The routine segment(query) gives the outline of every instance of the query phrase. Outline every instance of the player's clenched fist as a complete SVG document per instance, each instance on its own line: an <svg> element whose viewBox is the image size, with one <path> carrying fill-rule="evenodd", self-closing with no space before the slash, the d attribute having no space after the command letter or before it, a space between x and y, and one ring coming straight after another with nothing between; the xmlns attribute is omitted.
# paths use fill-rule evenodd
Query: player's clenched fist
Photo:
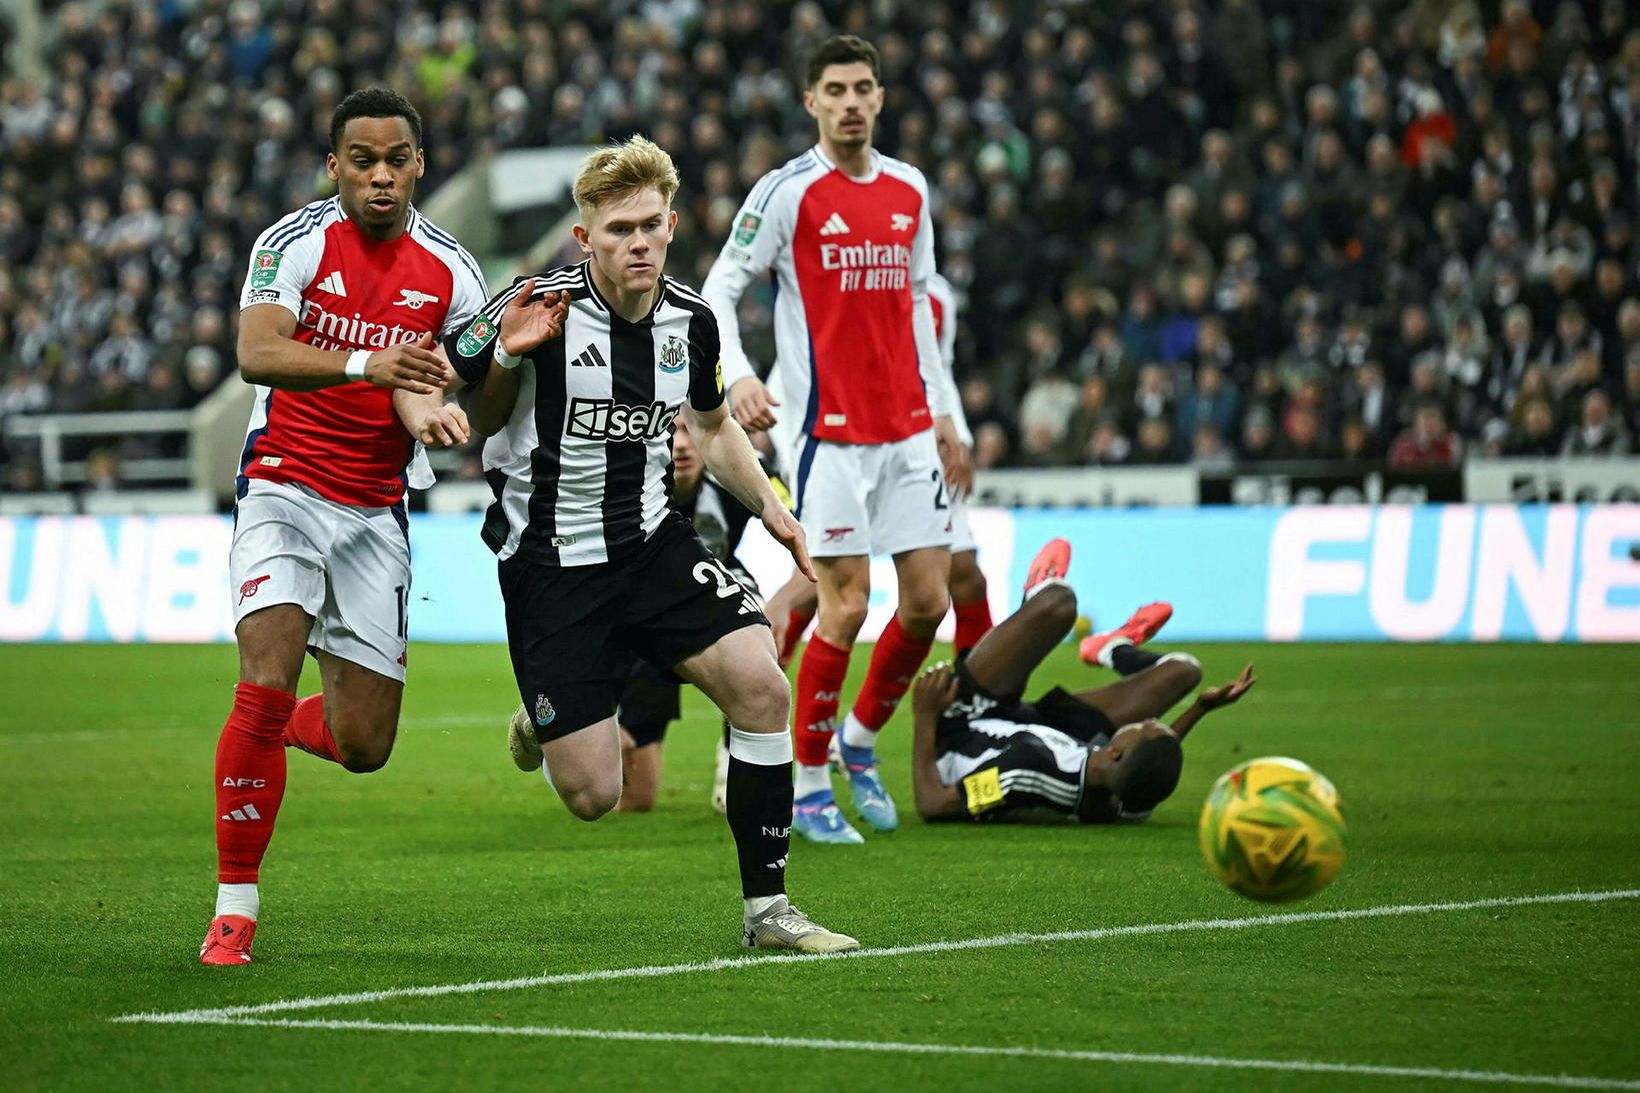
<svg viewBox="0 0 1640 1093"><path fill-rule="evenodd" d="M745 377L731 386L730 399L736 421L748 432L764 431L773 427L778 419L772 408L781 404L756 377Z"/></svg>
<svg viewBox="0 0 1640 1093"><path fill-rule="evenodd" d="M416 432L417 437L428 449L454 447L466 443L470 436L470 430L466 414L458 404L448 403L431 410L422 420Z"/></svg>
<svg viewBox="0 0 1640 1093"><path fill-rule="evenodd" d="M443 389L448 385L450 372L447 365L433 350L433 334L428 331L412 342L383 349L371 354L365 363L365 379L376 386L402 389L419 394L427 394Z"/></svg>

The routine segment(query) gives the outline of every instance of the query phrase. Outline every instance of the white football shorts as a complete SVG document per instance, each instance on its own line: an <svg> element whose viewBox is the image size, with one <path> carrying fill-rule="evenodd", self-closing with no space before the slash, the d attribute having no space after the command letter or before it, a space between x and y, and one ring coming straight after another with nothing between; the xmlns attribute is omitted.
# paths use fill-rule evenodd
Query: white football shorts
<svg viewBox="0 0 1640 1093"><path fill-rule="evenodd" d="M951 550L953 554L977 550L977 544L973 534L969 519L967 497L951 497L951 517L952 533Z"/></svg>
<svg viewBox="0 0 1640 1093"><path fill-rule="evenodd" d="M229 566L235 624L256 610L280 604L296 604L314 619L307 644L400 682L404 680L411 559L403 507L363 507L332 502L303 485L250 479L246 496L237 503Z"/></svg>
<svg viewBox="0 0 1640 1093"><path fill-rule="evenodd" d="M953 528L952 500L944 479L932 428L898 441L869 445L853 445L799 436L794 451L792 484L796 515L805 528L810 554L817 557L891 555L927 547L951 547Z"/></svg>

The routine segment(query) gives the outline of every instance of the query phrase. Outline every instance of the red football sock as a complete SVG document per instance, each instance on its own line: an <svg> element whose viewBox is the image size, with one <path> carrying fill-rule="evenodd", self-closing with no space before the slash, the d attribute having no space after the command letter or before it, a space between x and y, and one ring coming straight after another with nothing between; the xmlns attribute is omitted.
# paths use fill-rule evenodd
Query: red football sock
<svg viewBox="0 0 1640 1093"><path fill-rule="evenodd" d="M789 663L802 636L813 618L813 612L804 612L793 610L788 613L788 624L782 645L779 651L779 663L783 668Z"/></svg>
<svg viewBox="0 0 1640 1093"><path fill-rule="evenodd" d="M956 626L954 645L955 653L960 656L973 648L992 627L993 623L987 598L974 601L954 603Z"/></svg>
<svg viewBox="0 0 1640 1093"><path fill-rule="evenodd" d="M284 729L284 744L288 747L294 747L331 762L341 763L333 735L324 718L323 694L316 694L297 702L294 710Z"/></svg>
<svg viewBox="0 0 1640 1093"><path fill-rule="evenodd" d="M294 694L242 681L236 686L235 701L220 737L215 759L216 829L220 883L255 883L271 836L286 784L286 763L283 734L297 701Z"/></svg>
<svg viewBox="0 0 1640 1093"><path fill-rule="evenodd" d="M800 663L795 690L794 733L796 758L801 765L822 767L827 761L827 751L834 731L841 687L846 679L851 650L831 644L817 633L809 642Z"/></svg>
<svg viewBox="0 0 1640 1093"><path fill-rule="evenodd" d="M855 718L867 729L877 731L889 720L932 646L932 638L919 638L902 629L897 616L892 617L876 643L865 680L852 711Z"/></svg>

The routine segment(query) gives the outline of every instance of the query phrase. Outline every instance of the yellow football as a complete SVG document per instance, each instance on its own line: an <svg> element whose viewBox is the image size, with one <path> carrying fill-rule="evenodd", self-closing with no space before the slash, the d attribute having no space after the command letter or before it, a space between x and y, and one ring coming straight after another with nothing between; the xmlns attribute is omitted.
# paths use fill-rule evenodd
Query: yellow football
<svg viewBox="0 0 1640 1093"><path fill-rule="evenodd" d="M1208 798L1199 821L1199 842L1207 865L1223 884L1249 898L1267 902L1285 902L1313 895L1335 879L1345 859L1345 826L1339 795L1328 779L1299 760L1267 756L1242 763L1218 778Z"/></svg>

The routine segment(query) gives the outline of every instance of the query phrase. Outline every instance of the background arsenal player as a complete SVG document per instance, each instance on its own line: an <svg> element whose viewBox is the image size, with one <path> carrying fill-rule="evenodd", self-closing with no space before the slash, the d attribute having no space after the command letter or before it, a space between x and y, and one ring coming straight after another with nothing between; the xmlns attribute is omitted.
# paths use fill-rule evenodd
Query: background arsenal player
<svg viewBox="0 0 1640 1093"><path fill-rule="evenodd" d="M794 717L798 768L794 827L810 840L839 843L863 841L837 810L826 766L851 648L868 611L870 554L890 554L896 562L898 609L876 645L865 683L843 728L833 761L847 773L854 804L867 823L881 832L897 827L897 813L878 776L874 742L928 651L936 627L948 608L951 530L949 487L967 490L969 460L950 416L957 400L939 357L926 286L935 265L927 183L920 171L871 149L872 128L884 102L877 51L869 42L845 34L822 43L809 63L804 105L819 127L818 145L755 184L703 288L720 321L724 370L737 418L749 430L774 426L776 402L752 372L740 342L735 308L752 279L773 266L778 285L775 319L780 390L802 420L793 451L782 453L819 576L819 623L798 672Z"/></svg>
<svg viewBox="0 0 1640 1093"><path fill-rule="evenodd" d="M215 917L200 952L204 964L246 964L259 910L258 875L285 789L287 744L361 773L381 768L391 752L400 710L410 578L404 491L407 481L431 477L414 441L435 445L463 442L469 430L459 407L438 405L418 415L415 439L394 414L391 388L427 394L446 386L448 368L432 348L439 335L465 325L487 297L472 257L415 211L410 200L423 169L420 118L407 100L389 89L369 89L346 96L333 113L327 171L339 194L287 215L258 238L242 295L238 351L240 371L258 392L240 468L231 561L240 670L233 707L219 738L215 766L219 886ZM307 650L319 663L323 693L298 702L294 695Z"/></svg>

